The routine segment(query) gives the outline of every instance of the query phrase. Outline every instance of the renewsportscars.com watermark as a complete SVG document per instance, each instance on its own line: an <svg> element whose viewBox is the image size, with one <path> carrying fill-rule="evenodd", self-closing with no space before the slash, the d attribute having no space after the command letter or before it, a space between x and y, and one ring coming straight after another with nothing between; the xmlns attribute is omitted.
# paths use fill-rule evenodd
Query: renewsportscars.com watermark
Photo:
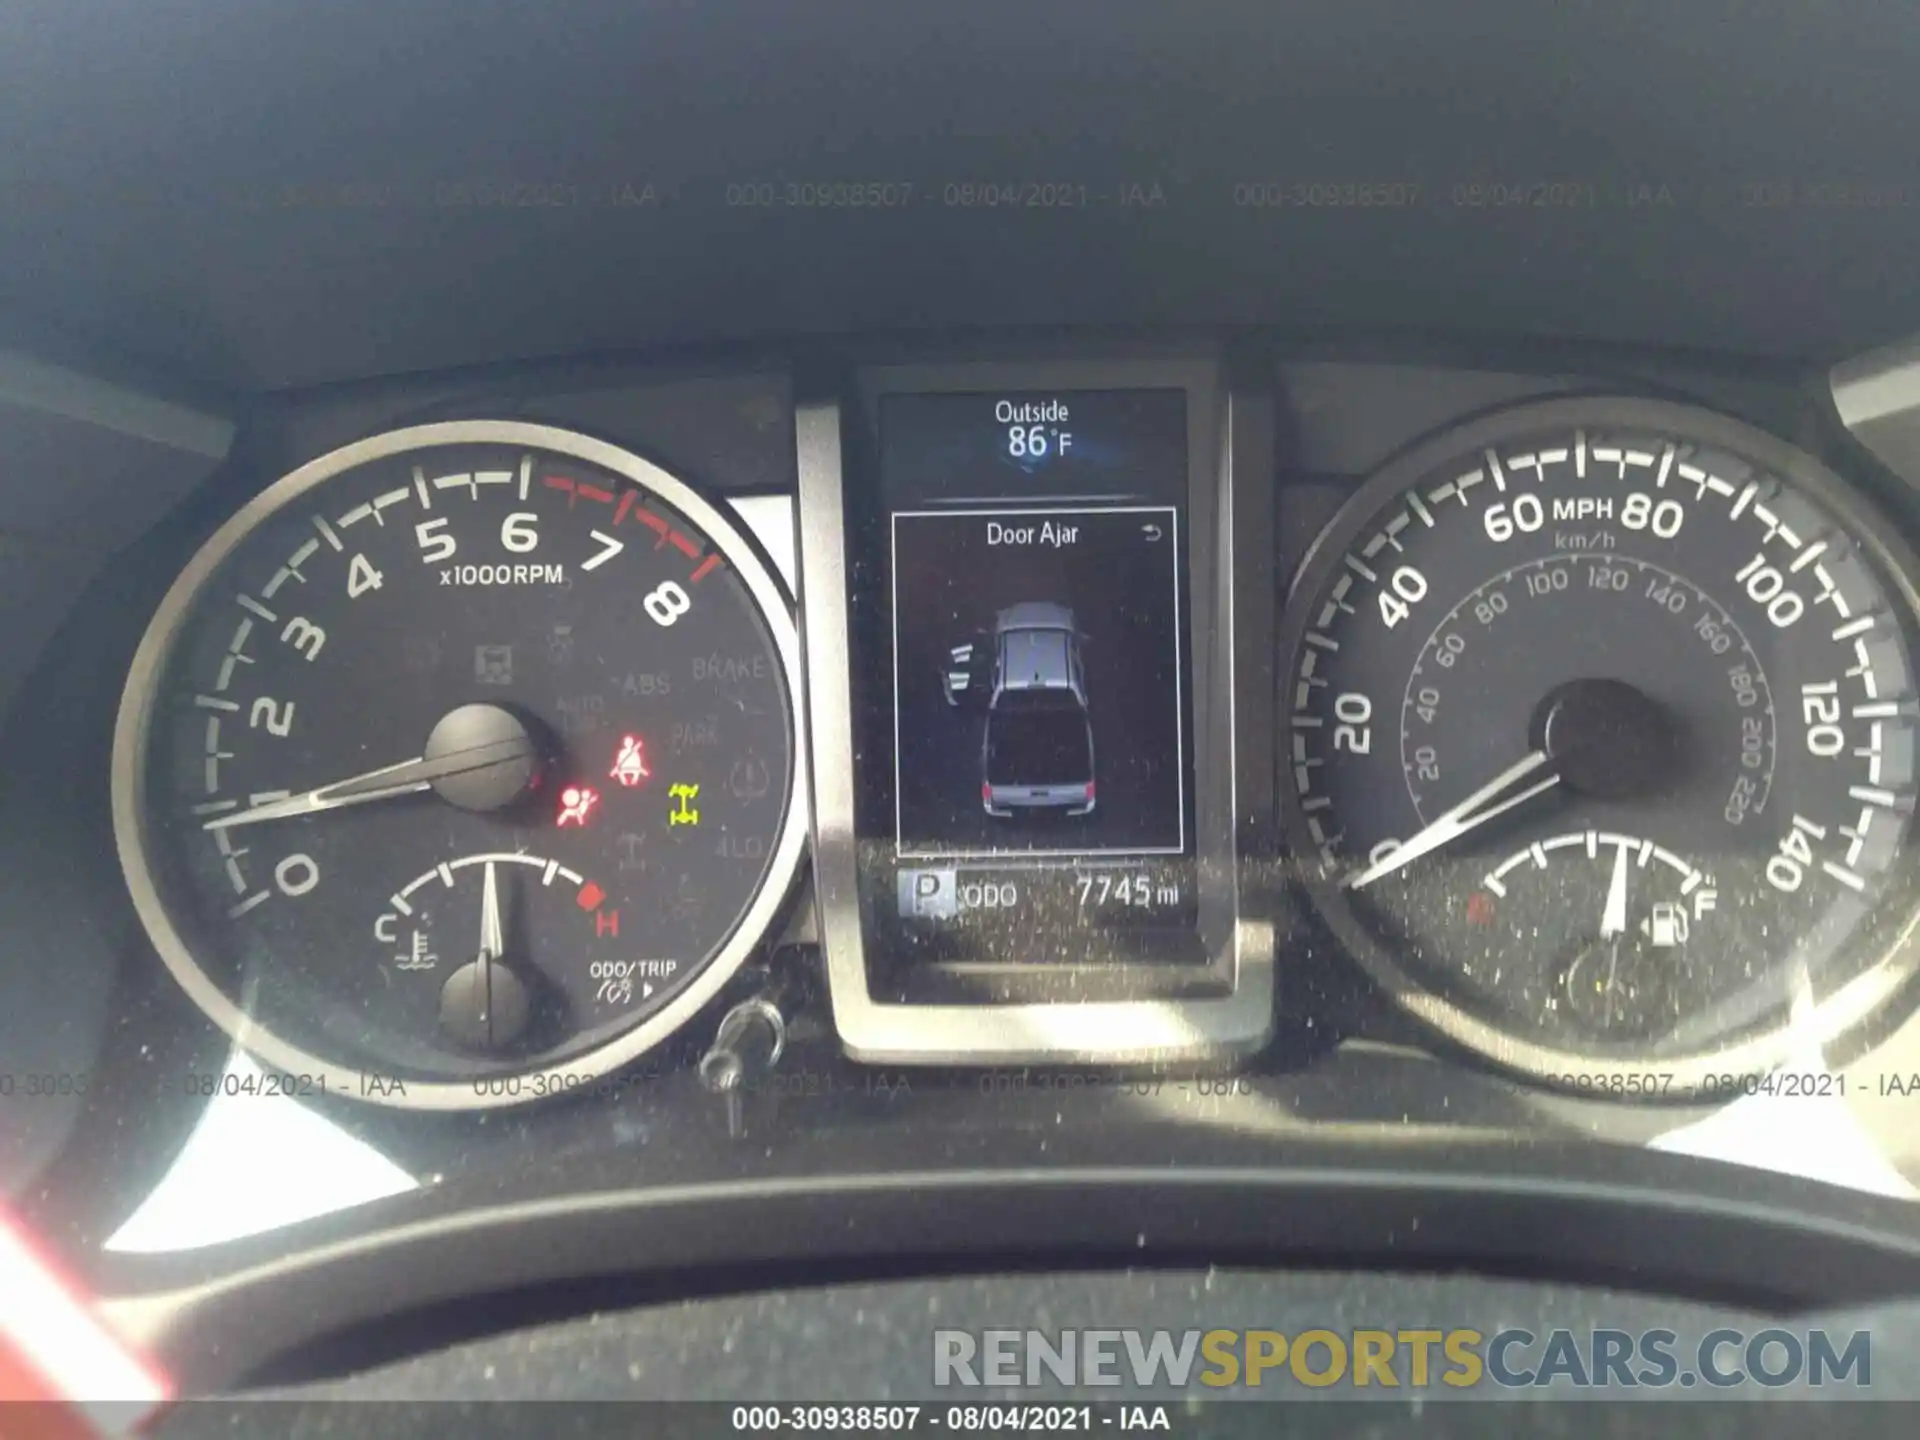
<svg viewBox="0 0 1920 1440"><path fill-rule="evenodd" d="M1311 1329L1289 1334L1272 1330L1152 1330L1088 1328L1051 1331L1004 1329L934 1331L932 1380L936 1388L1128 1387L1133 1390L1273 1390L1289 1386L1378 1392L1439 1387L1458 1391L1731 1390L1745 1387L1866 1391L1872 1384L1871 1335L1866 1331L1716 1329L1688 1339L1671 1330L1557 1329L1539 1333L1524 1329Z"/></svg>

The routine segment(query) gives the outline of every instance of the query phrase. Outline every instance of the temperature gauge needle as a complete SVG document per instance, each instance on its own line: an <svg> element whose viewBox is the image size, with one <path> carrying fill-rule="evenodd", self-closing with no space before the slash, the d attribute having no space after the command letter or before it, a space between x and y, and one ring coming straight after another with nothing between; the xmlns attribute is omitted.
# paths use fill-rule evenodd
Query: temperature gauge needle
<svg viewBox="0 0 1920 1440"><path fill-rule="evenodd" d="M505 945L501 903L495 861L489 860L484 864L479 945L476 958L450 974L441 994L440 1015L442 1029L468 1047L479 1052L501 1051L516 1042L526 1029L530 1016L530 998L526 984L504 960Z"/></svg>
<svg viewBox="0 0 1920 1440"><path fill-rule="evenodd" d="M495 863L490 860L485 863L483 888L480 945L480 956L483 964L504 956L504 944Z"/></svg>

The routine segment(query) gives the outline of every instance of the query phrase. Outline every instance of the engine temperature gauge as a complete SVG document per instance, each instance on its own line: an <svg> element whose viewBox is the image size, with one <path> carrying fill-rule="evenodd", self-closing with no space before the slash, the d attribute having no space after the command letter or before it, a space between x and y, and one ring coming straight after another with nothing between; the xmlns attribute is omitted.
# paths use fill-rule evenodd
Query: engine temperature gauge
<svg viewBox="0 0 1920 1440"><path fill-rule="evenodd" d="M497 1054L532 1040L535 1045L618 1018L635 1018L680 972L678 958L628 958L622 939L622 910L603 886L557 859L521 852L473 854L436 865L399 888L372 926L373 954L386 983L419 991L411 1001L426 1029L426 1011L436 1008L441 1034L468 1051ZM555 964L554 955L576 956L571 964Z"/></svg>

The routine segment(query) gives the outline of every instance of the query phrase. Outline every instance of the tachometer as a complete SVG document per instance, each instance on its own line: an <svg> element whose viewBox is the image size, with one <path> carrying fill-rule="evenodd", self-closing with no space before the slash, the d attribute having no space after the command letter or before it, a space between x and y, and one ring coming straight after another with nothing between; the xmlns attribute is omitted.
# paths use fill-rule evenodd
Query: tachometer
<svg viewBox="0 0 1920 1440"><path fill-rule="evenodd" d="M617 448L544 425L458 421L383 434L316 460L271 486L213 536L167 595L139 650L115 735L114 817L124 871L158 954L201 1007L265 1063L328 1088L414 1108L475 1108L562 1090L644 1053L711 997L759 942L791 885L805 832L790 606L755 550L722 514L675 477Z"/></svg>
<svg viewBox="0 0 1920 1440"><path fill-rule="evenodd" d="M1285 628L1283 804L1313 892L1333 928L1392 995L1457 1040L1538 1076L1606 1086L1648 1069L1666 1073L1680 1091L1805 1055L1874 1014L1909 970L1917 717L1912 560L1849 488L1809 457L1743 425L1685 406L1614 398L1549 402L1494 416L1420 446L1365 485L1319 543L1295 587Z"/></svg>

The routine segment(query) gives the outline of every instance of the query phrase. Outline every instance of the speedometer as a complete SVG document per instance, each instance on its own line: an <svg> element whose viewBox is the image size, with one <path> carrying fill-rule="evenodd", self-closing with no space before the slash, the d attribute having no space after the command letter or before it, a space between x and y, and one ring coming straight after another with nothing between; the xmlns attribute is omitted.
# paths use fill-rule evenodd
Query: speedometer
<svg viewBox="0 0 1920 1440"><path fill-rule="evenodd" d="M311 1087L416 1109L498 1105L571 1087L645 1052L708 1001L760 941L791 886L805 833L795 640L788 601L754 548L724 515L677 478L613 446L547 426L471 420L386 433L318 459L269 487L210 539L167 595L138 652L115 735L114 818L124 872L156 951L194 1000L253 1055Z"/></svg>
<svg viewBox="0 0 1920 1440"><path fill-rule="evenodd" d="M1860 499L1812 458L1744 425L1679 404L1600 398L1548 402L1492 416L1419 446L1362 488L1318 543L1295 587L1285 630L1283 807L1312 892L1333 929L1393 997L1456 1040L1530 1074L1586 1086L1657 1068L1681 1091L1803 1057L1876 1015L1908 973L1914 877L1908 845L1917 787L1913 561Z"/></svg>

